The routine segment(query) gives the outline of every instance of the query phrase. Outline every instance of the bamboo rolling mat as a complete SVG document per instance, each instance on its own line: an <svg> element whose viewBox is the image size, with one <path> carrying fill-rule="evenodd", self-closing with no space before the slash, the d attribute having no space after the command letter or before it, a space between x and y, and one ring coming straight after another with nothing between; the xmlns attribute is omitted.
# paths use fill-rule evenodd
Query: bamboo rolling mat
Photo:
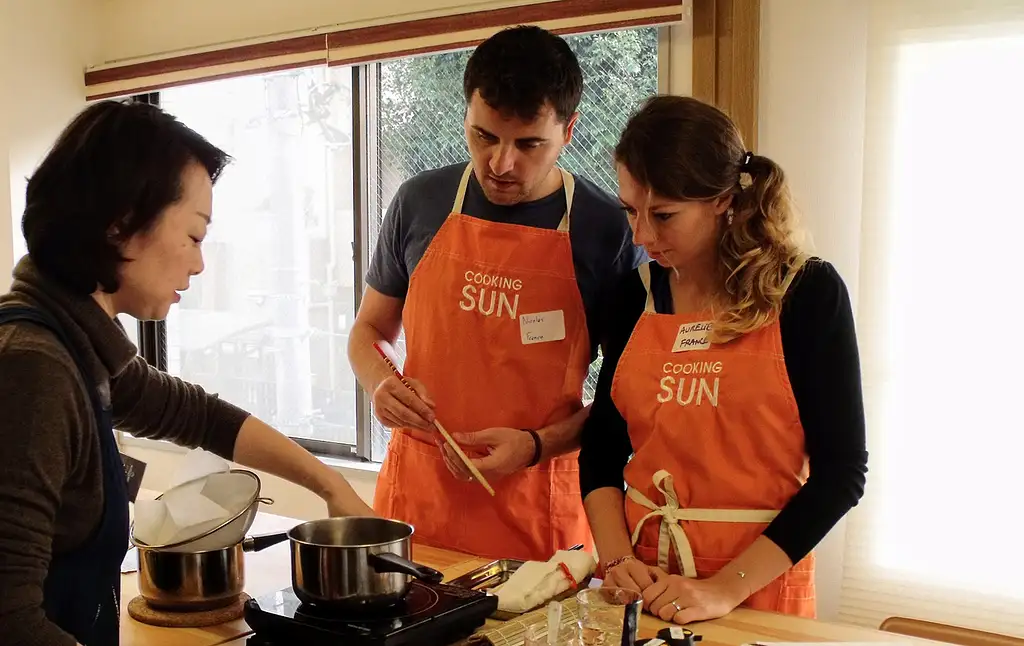
<svg viewBox="0 0 1024 646"><path fill-rule="evenodd" d="M492 627L486 626L470 637L460 642L457 646L523 646L529 629L533 628L533 634L546 640L547 632L547 605L534 611ZM562 602L562 612L560 624L560 635L570 634L577 624L578 616L578 603L574 596Z"/></svg>

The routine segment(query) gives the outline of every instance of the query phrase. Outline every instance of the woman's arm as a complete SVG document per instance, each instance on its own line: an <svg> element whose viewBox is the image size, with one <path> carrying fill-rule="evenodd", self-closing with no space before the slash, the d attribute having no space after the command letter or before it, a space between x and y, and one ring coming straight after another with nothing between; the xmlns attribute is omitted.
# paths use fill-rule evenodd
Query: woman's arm
<svg viewBox="0 0 1024 646"><path fill-rule="evenodd" d="M250 416L247 412L207 392L201 387L151 367L142 357L135 357L123 371L111 381L111 399L113 420L116 428L141 438L168 441L191 448L201 447L229 460L233 459L236 438L244 421Z"/></svg>
<svg viewBox="0 0 1024 646"><path fill-rule="evenodd" d="M861 498L865 487L868 457L858 348L851 303L845 284L833 265L814 259L803 268L784 307L780 324L786 365L803 428L809 464L808 480L764 532L795 563L805 557Z"/></svg>
<svg viewBox="0 0 1024 646"><path fill-rule="evenodd" d="M590 414L583 425L579 458L581 493L591 529L602 565L632 555L633 551L625 517L623 471L632 453L632 449L626 423L611 400L610 387L618 357L605 355Z"/></svg>
<svg viewBox="0 0 1024 646"><path fill-rule="evenodd" d="M345 478L312 455L292 440L255 417L249 416L243 424L238 434L234 450L234 461L249 467L270 473L303 487L317 494L326 502L330 515L375 515L372 509L359 497Z"/></svg>
<svg viewBox="0 0 1024 646"><path fill-rule="evenodd" d="M620 564L604 572L605 584L631 588L640 591L653 583L647 567L632 559L633 550L624 510L624 483L623 472L633 452L626 422L611 399L611 388L620 357L646 302L646 293L636 272L623 277L601 308L601 319L603 361L590 413L581 430L579 461L581 493L600 559L604 566L614 561Z"/></svg>
<svg viewBox="0 0 1024 646"><path fill-rule="evenodd" d="M201 447L229 460L272 474L309 489L326 501L330 515L372 515L372 509L358 497L347 481L338 472L324 464L292 440L255 417L207 392L202 388L157 370L138 357L110 384L115 426L138 437L170 441L190 448Z"/></svg>

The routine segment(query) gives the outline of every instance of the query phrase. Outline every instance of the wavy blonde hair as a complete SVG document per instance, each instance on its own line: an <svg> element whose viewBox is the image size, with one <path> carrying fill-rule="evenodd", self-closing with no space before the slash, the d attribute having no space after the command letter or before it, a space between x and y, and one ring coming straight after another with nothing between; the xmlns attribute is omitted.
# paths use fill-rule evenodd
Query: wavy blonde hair
<svg viewBox="0 0 1024 646"><path fill-rule="evenodd" d="M648 100L629 120L615 149L615 161L625 166L635 180L663 198L678 201L708 201L733 196L718 246L720 289L710 339L714 343L726 343L778 319L786 293L809 256L804 249L803 234L798 225L785 175L781 167L768 157L748 154L737 127L725 113L694 98L677 96L657 96Z"/></svg>

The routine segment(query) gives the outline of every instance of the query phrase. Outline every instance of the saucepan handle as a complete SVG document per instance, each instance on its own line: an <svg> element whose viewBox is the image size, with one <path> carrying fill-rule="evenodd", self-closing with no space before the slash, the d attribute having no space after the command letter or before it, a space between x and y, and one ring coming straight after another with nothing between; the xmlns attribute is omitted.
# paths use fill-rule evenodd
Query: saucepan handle
<svg viewBox="0 0 1024 646"><path fill-rule="evenodd" d="M444 576L441 572L429 567L414 563L391 552L372 553L368 557L368 562L377 573L404 573L429 583L437 584L443 580Z"/></svg>
<svg viewBox="0 0 1024 646"><path fill-rule="evenodd" d="M243 551L248 552L257 552L282 542L288 539L288 532L280 532L274 533L251 536L243 539Z"/></svg>

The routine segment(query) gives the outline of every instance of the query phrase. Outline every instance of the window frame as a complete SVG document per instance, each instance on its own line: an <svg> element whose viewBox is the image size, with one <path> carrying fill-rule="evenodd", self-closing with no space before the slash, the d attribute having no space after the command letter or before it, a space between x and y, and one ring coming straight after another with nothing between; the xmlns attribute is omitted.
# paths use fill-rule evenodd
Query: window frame
<svg viewBox="0 0 1024 646"><path fill-rule="evenodd" d="M353 159L353 204L354 208L352 261L354 265L355 283L353 291L354 311L358 311L365 285L364 276L370 257L367 241L370 223L370 215L383 205L376 204L377 196L374 163L377 147L377 114L378 62L369 62L351 66L352 79ZM373 463L373 427L370 397L357 384L355 417L356 434L355 443L338 442L292 437L299 445L318 456ZM162 371L168 370L166 321L139 321L138 325L139 353L150 365ZM670 62L670 26L657 27L658 92L668 93L671 75ZM130 100L160 106L160 91L131 96ZM153 440L130 438L130 443L151 444Z"/></svg>

